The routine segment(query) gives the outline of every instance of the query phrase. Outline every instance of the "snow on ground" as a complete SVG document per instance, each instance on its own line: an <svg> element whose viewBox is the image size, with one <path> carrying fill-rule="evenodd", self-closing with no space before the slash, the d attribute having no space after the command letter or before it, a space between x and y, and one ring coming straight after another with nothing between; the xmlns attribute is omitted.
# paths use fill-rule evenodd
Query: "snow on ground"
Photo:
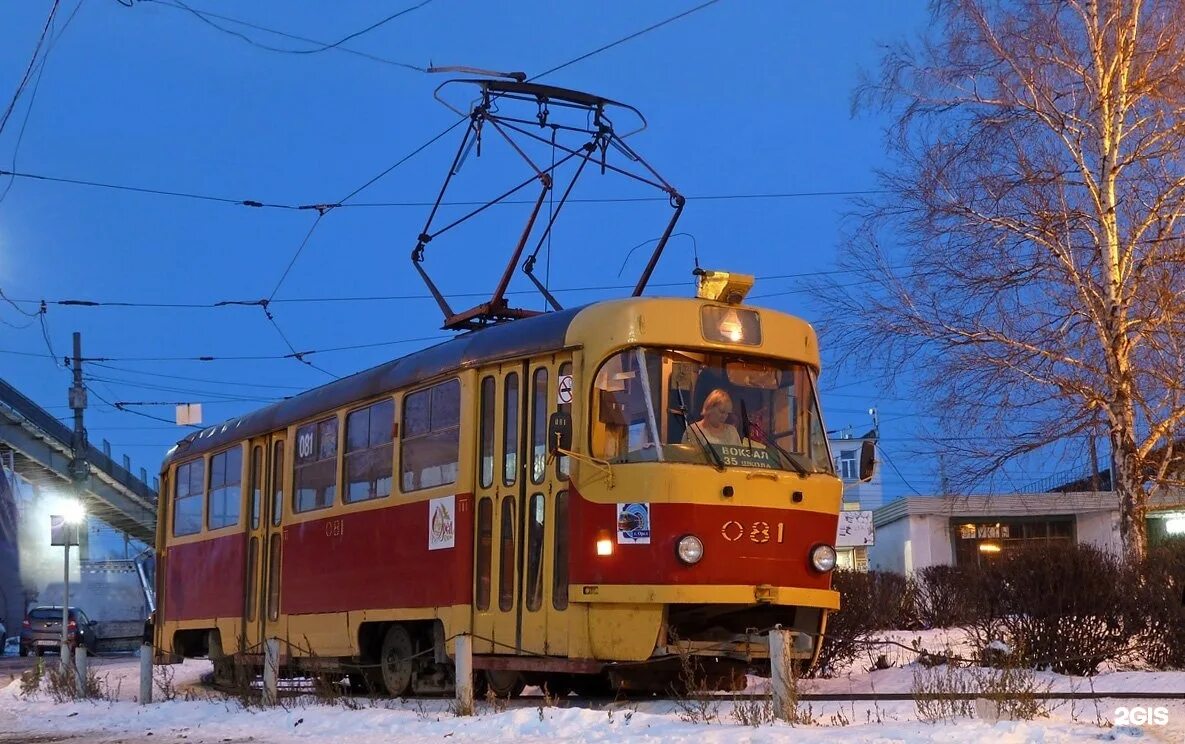
<svg viewBox="0 0 1185 744"><path fill-rule="evenodd" d="M964 718L953 724L921 722L913 702L801 703L814 721L808 725L768 724L757 727L743 726L733 718L734 707L747 705L723 698L705 704L714 718L710 723L690 722L677 702L653 700L620 701L610 704L586 704L574 698L548 707L539 700L520 699L498 709L480 702L478 716L462 718L452 714L450 699L391 701L354 698L351 707L306 698L286 698L277 709L246 706L200 685L200 677L211 670L209 662L193 661L172 668L176 700L155 702L146 706L137 705L138 661L130 657L98 668L113 699L55 704L44 691L32 699L21 698L19 678L0 686L0 744L23 742L92 742L96 744L168 744L318 742L378 743L383 742L554 742L693 742L703 744L742 742L900 742L904 744L981 742L999 744L1119 741L1185 742L1185 700L1116 700L1051 702L1048 719L991 722ZM868 673L864 659L836 679L802 681L802 692L909 692L913 684L913 653L902 650L889 659L900 666ZM1110 691L1185 692L1185 673L1109 671L1088 681L1043 672L1038 678L1055 690ZM1165 707L1168 725L1112 726L1119 706L1146 708ZM954 651L964 640L941 631L886 634L907 646L916 635L932 652L949 643ZM761 690L766 681L755 679L752 688Z"/></svg>

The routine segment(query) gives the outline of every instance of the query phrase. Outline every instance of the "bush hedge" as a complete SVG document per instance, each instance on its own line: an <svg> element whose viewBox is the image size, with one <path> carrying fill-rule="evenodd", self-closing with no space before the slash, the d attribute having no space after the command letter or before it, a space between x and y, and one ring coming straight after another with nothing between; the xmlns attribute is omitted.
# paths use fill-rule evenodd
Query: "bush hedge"
<svg viewBox="0 0 1185 744"><path fill-rule="evenodd" d="M1031 545L1012 550L983 565L969 567L929 566L909 578L888 572L835 571L832 586L842 594L842 610L831 614L815 674L834 674L865 651L875 658L872 636L881 631L914 627L961 627L966 629L981 664L1006 663L1076 675L1094 675L1102 664L1142 659L1156 669L1185 669L1185 541L1176 541L1151 550L1146 561L1137 567L1126 564L1110 553L1089 545L1056 543ZM1008 658L998 653L1002 643Z"/></svg>

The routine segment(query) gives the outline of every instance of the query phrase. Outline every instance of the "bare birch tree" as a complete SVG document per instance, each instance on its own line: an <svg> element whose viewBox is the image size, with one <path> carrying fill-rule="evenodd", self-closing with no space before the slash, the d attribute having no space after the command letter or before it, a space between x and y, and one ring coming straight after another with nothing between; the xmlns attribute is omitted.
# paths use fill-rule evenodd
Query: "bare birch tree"
<svg viewBox="0 0 1185 744"><path fill-rule="evenodd" d="M932 401L942 433L960 432L956 447L967 485L1028 454L1101 430L1110 440L1112 486L1121 500L1121 537L1129 559L1145 555L1149 495L1179 485L1185 401L1185 238L1179 224L1185 205L1185 0L942 0L934 4L931 32L920 42L892 47L884 57L881 74L857 93L857 106L886 106L894 120L887 139L894 166L879 173L881 195L858 204L839 262L861 276L820 286L831 319L823 334L847 361L915 380L919 399Z"/></svg>

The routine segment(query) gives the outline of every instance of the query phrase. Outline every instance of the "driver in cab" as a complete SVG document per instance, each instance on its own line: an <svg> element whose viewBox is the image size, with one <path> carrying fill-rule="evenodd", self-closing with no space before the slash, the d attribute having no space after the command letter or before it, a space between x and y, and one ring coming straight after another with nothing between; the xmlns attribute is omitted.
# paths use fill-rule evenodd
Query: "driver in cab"
<svg viewBox="0 0 1185 744"><path fill-rule="evenodd" d="M727 422L733 411L732 401L728 393L718 387L708 395L703 404L700 420L689 425L683 437L683 443L693 443L698 440L717 445L741 445L741 438L736 428Z"/></svg>

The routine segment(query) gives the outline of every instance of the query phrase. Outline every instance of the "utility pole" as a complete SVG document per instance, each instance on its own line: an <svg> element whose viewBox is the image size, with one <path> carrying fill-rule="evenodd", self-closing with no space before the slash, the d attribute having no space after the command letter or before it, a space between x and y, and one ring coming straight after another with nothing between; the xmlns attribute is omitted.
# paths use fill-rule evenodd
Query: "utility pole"
<svg viewBox="0 0 1185 744"><path fill-rule="evenodd" d="M81 334L73 332L73 383L69 391L69 403L74 415L74 429L72 437L72 457L69 467L75 498L82 504L82 496L89 474L89 465L86 458L86 434L83 417L87 402L86 390L83 384ZM81 544L79 537L79 522L71 523L68 518L63 526L66 536L64 550L64 586L62 632L60 655L64 671L71 669L71 652L69 644L69 558L71 543Z"/></svg>

